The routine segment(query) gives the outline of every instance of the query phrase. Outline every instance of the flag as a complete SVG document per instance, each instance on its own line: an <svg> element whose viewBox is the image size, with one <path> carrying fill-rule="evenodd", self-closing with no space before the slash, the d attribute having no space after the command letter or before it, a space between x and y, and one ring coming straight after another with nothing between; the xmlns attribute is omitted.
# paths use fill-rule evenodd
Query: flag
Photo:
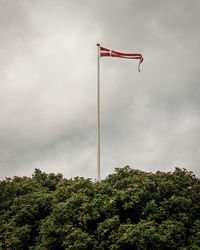
<svg viewBox="0 0 200 250"><path fill-rule="evenodd" d="M140 65L143 61L144 60L141 54L129 53L123 53L108 49L100 46L100 57L116 57L128 59L138 59L139 61L138 70L140 73Z"/></svg>

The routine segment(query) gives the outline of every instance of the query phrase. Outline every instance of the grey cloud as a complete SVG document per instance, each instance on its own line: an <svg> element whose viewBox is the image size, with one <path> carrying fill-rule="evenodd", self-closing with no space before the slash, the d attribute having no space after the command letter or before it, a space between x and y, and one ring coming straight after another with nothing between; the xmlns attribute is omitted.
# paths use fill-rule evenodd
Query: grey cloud
<svg viewBox="0 0 200 250"><path fill-rule="evenodd" d="M79 175L95 178L96 170L96 42L100 42L106 47L127 52L143 52L145 60L141 67L141 73L137 73L137 62L106 58L101 59L101 90L102 176L104 177L116 167L128 165L148 171L165 170L173 170L175 164L188 168L199 175L198 163L200 158L199 143L200 136L199 93L199 26L200 20L198 10L200 6L199 1L122 1L52 1L0 1L1 8L0 43L1 58L0 111L0 149L1 177L16 175L31 175L35 166L47 172L62 172L67 178Z"/></svg>

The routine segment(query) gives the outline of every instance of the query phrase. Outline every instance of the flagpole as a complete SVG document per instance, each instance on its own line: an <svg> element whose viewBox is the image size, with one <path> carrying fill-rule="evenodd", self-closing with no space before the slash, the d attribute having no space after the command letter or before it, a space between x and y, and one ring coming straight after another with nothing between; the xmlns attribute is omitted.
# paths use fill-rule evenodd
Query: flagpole
<svg viewBox="0 0 200 250"><path fill-rule="evenodd" d="M97 44L97 181L100 181L100 44Z"/></svg>

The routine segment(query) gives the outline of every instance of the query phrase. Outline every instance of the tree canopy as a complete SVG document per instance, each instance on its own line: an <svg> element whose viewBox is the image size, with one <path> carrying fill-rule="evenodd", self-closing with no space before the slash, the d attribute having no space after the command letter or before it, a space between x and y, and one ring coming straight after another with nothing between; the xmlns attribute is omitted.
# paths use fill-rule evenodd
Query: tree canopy
<svg viewBox="0 0 200 250"><path fill-rule="evenodd" d="M0 182L0 249L48 249L52 250L67 249L75 250L94 249L160 249L200 249L200 181L193 173L183 169L176 168L173 173L158 172L154 173L149 173L125 167L117 169L114 174L110 174L106 179L99 182L92 182L92 180L78 177L71 179L63 178L62 174L47 174L36 168L31 178L21 177L7 178Z"/></svg>

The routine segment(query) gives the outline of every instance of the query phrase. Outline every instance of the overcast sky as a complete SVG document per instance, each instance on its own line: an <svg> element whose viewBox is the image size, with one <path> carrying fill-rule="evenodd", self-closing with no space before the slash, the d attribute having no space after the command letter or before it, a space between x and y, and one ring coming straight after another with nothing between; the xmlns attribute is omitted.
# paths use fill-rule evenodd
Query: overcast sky
<svg viewBox="0 0 200 250"><path fill-rule="evenodd" d="M101 174L102 178L113 172L116 167L128 166L145 171L173 171L175 166L188 169L200 176L199 164L200 160L200 73L199 69L200 47L200 0L194 0L83 0L0 0L0 178L19 176L31 176L35 167L47 172L61 173L67 178L78 176L96 178L96 115L97 57L97 42L107 48L123 52L142 53L145 61L141 64L141 73L137 72L138 61L112 58L101 58L101 148Z"/></svg>

